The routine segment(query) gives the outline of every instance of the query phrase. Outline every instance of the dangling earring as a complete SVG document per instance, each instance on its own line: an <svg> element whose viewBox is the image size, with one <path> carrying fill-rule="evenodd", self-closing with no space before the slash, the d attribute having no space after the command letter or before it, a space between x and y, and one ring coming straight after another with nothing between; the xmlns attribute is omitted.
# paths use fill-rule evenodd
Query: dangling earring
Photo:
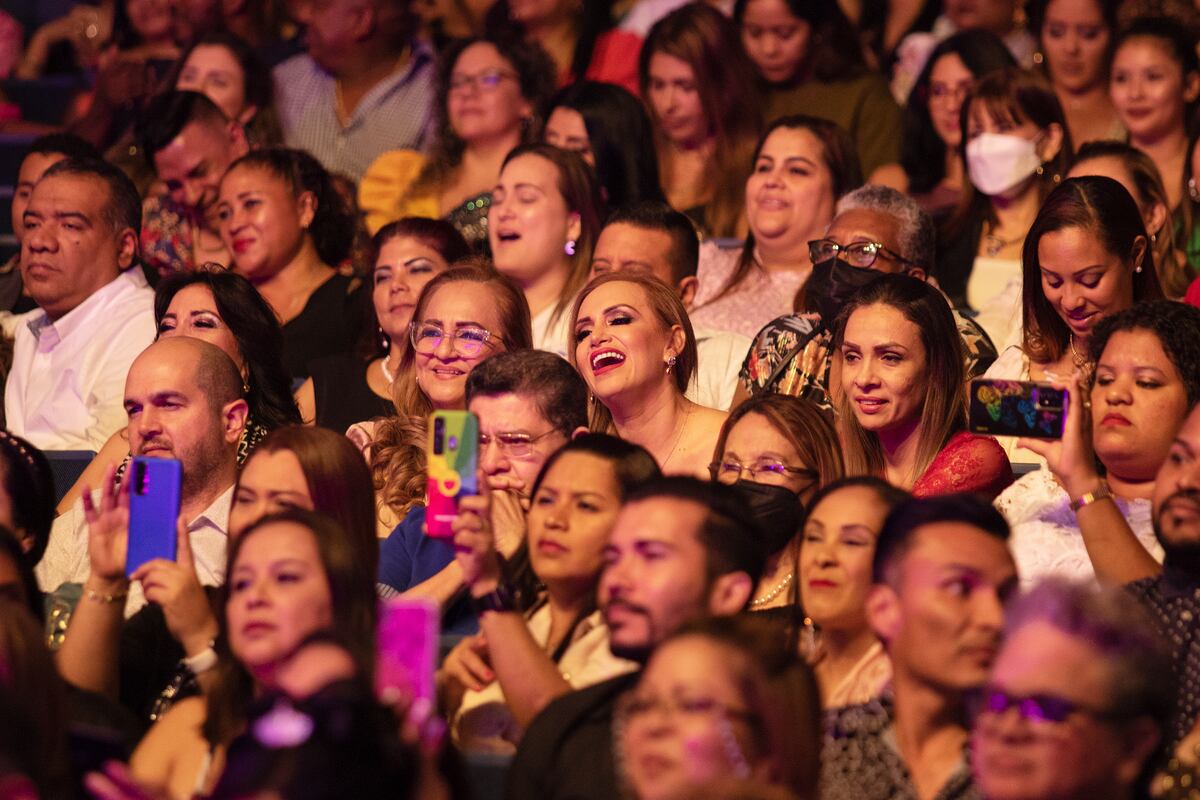
<svg viewBox="0 0 1200 800"><path fill-rule="evenodd" d="M1139 262L1135 268L1135 273L1136 273L1140 274L1142 272L1143 268L1142 269L1142 264Z"/></svg>
<svg viewBox="0 0 1200 800"><path fill-rule="evenodd" d="M572 239L568 239L564 247L564 251L567 256L574 256L576 253L576 240Z"/></svg>
<svg viewBox="0 0 1200 800"><path fill-rule="evenodd" d="M379 339L381 348L385 350L390 349L390 338L380 325L378 331Z"/></svg>
<svg viewBox="0 0 1200 800"><path fill-rule="evenodd" d="M1044 174L1044 169L1043 165L1039 165L1035 170L1035 174L1040 177Z"/></svg>
<svg viewBox="0 0 1200 800"><path fill-rule="evenodd" d="M670 374L677 360L675 355L671 355L667 361L666 372L668 374Z"/></svg>

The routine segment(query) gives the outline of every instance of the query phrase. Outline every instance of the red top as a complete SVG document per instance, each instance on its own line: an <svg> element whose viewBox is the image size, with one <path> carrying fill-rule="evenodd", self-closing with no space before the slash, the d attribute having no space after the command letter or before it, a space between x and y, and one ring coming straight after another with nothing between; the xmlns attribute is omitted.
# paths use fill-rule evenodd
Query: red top
<svg viewBox="0 0 1200 800"><path fill-rule="evenodd" d="M629 91L636 97L640 97L638 67L642 38L635 33L620 29L612 29L599 36L596 40L589 65L583 77L588 80L616 84ZM576 78L568 71L560 77L560 88L573 83Z"/></svg>
<svg viewBox="0 0 1200 800"><path fill-rule="evenodd" d="M993 437L977 435L966 431L961 431L953 436L913 486L912 494L917 497L926 497L961 492L972 492L993 500L1013 481L1013 474L1011 465L1004 450Z"/></svg>

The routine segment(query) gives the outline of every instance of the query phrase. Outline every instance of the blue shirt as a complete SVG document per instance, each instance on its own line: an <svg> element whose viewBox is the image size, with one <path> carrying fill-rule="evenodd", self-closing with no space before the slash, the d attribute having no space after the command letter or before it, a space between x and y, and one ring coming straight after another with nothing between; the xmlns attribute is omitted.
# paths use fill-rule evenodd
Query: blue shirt
<svg viewBox="0 0 1200 800"><path fill-rule="evenodd" d="M382 543L380 551L378 581L402 592L422 583L437 574L454 560L455 551L451 540L426 536L422 530L425 520L426 510L423 505L412 509ZM466 591L458 593L442 610L442 634L471 634L478 631L478 621L471 607Z"/></svg>

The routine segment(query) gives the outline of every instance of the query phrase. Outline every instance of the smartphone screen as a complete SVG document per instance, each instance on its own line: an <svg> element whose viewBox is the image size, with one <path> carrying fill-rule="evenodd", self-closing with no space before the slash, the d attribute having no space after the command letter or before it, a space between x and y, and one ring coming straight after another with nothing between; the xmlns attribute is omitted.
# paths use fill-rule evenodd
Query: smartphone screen
<svg viewBox="0 0 1200 800"><path fill-rule="evenodd" d="M378 648L376 668L376 692L381 695L387 689L398 690L403 697L413 699L424 698L435 702L435 685L434 672L438 648L439 626L439 609L433 601L420 599L395 598L382 604L378 635Z"/></svg>
<svg viewBox="0 0 1200 800"><path fill-rule="evenodd" d="M434 411L429 420L427 443L427 495L426 528L429 536L437 538L453 538L451 524L457 513L459 496L477 494L478 434L478 420L473 413L465 411Z"/></svg>
<svg viewBox="0 0 1200 800"><path fill-rule="evenodd" d="M176 523L180 511L182 470L180 461L173 459L135 457L129 467L131 471L129 533L126 561L126 574L131 575L142 564L155 559L175 560L177 547Z"/></svg>
<svg viewBox="0 0 1200 800"><path fill-rule="evenodd" d="M1065 391L1046 384L1023 381L976 379L970 382L969 413L969 430L974 433L1047 439L1061 439L1069 397Z"/></svg>

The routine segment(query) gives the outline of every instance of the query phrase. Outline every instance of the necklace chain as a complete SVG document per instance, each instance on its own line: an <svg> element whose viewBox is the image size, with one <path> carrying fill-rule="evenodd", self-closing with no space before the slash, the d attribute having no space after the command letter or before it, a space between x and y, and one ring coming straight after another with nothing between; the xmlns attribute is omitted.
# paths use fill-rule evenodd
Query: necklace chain
<svg viewBox="0 0 1200 800"><path fill-rule="evenodd" d="M380 369L388 385L390 386L394 384L396 377L388 367L387 362L389 355L385 354L380 360Z"/></svg>
<svg viewBox="0 0 1200 800"><path fill-rule="evenodd" d="M1074 336L1072 334L1069 338L1069 343L1071 355L1075 366L1078 368L1084 368L1087 363L1086 358L1079 354L1075 346Z"/></svg>
<svg viewBox="0 0 1200 800"><path fill-rule="evenodd" d="M751 607L760 607L769 603L778 597L791 583L794 577L794 572L789 572L780 582L763 596L751 602Z"/></svg>

